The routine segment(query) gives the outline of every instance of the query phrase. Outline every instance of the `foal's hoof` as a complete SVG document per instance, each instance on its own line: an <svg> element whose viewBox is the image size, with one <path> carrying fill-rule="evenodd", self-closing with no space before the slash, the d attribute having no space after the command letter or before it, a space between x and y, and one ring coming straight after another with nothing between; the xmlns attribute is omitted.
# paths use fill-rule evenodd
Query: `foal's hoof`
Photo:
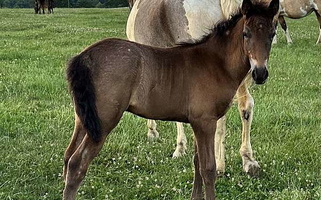
<svg viewBox="0 0 321 200"><path fill-rule="evenodd" d="M261 167L259 165L257 161L249 161L243 165L243 169L246 173L252 177L257 177L259 176L261 171Z"/></svg>
<svg viewBox="0 0 321 200"><path fill-rule="evenodd" d="M148 132L147 137L148 135L148 139L153 141L154 140L159 138L159 132L158 134L157 130L155 130L149 129Z"/></svg>

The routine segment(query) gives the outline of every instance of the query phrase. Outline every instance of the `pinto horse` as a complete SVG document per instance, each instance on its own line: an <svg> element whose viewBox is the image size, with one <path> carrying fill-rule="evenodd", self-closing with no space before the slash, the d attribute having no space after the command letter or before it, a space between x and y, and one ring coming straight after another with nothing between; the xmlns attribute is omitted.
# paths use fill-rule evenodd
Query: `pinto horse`
<svg viewBox="0 0 321 200"><path fill-rule="evenodd" d="M192 43L198 40L205 34L218 22L224 19L229 19L231 14L238 10L241 5L241 0L178 0L174 1L156 0L137 0L132 9L128 19L126 32L129 40L148 45L163 47L170 47L180 43ZM238 89L236 94L238 102L238 107L242 122L242 142L240 150L244 171L253 176L257 176L260 171L260 167L258 163L254 158L250 140L250 129L253 118L253 112L254 102L248 88L252 82L251 76L248 76ZM224 116L218 121L215 141L217 170L220 174L225 172L225 146L226 123L226 117ZM182 123L177 122L177 145L173 157L182 156L185 152L187 142ZM156 129L156 122L152 120L147 120L148 130L148 136L151 138L158 137L159 134ZM262 3L270 3L262 0Z"/></svg>
<svg viewBox="0 0 321 200"><path fill-rule="evenodd" d="M210 34L194 44L186 44L171 48L159 48L119 39L106 39L92 45L70 60L67 70L67 77L75 108L75 127L71 141L65 153L64 177L65 185L63 196L65 200L72 200L76 198L77 191L88 169L90 163L98 154L111 130L115 128L125 111L127 111L148 119L175 121L190 123L194 132L195 142L194 167L195 167L192 199L202 199L202 187L205 186L205 200L215 200L215 190L216 168L214 142L216 123L227 111L239 86L249 72L257 84L263 84L268 77L267 64L275 31L275 25L272 18L277 14L279 7L279 0L273 0L269 5L263 4L254 4L249 0L244 0L240 12L227 21L220 23L212 30Z"/></svg>
<svg viewBox="0 0 321 200"><path fill-rule="evenodd" d="M281 7L280 14L278 20L281 26L285 33L286 37L288 43L292 43L292 40L289 33L287 25L285 21L284 16L289 18L296 19L302 18L306 16L307 16L313 12L315 12L317 19L319 24L320 30L319 36L317 41L316 44L321 44L321 0L281 0L280 3ZM276 42L276 37L274 42L275 44Z"/></svg>

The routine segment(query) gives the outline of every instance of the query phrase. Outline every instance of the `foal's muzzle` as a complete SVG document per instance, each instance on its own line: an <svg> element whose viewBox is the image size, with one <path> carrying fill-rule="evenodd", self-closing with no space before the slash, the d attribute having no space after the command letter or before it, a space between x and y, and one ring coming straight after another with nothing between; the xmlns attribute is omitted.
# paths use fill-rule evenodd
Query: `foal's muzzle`
<svg viewBox="0 0 321 200"><path fill-rule="evenodd" d="M264 84L266 81L268 77L268 71L266 67L255 67L252 72L252 76L256 84Z"/></svg>

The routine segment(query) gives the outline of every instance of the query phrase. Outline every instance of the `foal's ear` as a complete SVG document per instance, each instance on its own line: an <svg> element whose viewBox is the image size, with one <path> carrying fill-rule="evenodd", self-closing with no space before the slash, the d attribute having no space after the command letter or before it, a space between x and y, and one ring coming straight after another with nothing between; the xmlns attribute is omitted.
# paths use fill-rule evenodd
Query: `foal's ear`
<svg viewBox="0 0 321 200"><path fill-rule="evenodd" d="M252 9L253 5L251 1L252 0L243 0L242 6L241 7L241 11L243 15L247 15L251 9Z"/></svg>
<svg viewBox="0 0 321 200"><path fill-rule="evenodd" d="M279 9L279 0L272 0L270 3L269 7L268 8L270 13L271 11L271 15L274 16L278 13Z"/></svg>

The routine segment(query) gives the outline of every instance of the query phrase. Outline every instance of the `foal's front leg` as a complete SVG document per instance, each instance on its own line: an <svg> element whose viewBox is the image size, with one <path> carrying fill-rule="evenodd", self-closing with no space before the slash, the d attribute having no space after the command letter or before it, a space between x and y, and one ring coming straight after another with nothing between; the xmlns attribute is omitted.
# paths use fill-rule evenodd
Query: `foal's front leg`
<svg viewBox="0 0 321 200"><path fill-rule="evenodd" d="M215 200L215 188L216 170L216 166L214 150L214 140L216 125L217 120L211 119L206 120L202 119L204 120L199 120L191 122L192 127L195 135L196 147L197 151L194 160L195 170L200 170L195 172L194 183L192 195L192 199L199 199L201 195L200 192L200 180L199 176L201 176L205 187L205 200ZM198 157L198 162L196 160Z"/></svg>
<svg viewBox="0 0 321 200"><path fill-rule="evenodd" d="M242 84L238 89L237 91L238 107L241 117L242 123L242 142L240 150L240 153L242 157L243 166L243 170L247 173L252 176L258 176L261 168L260 167L258 163L253 156L253 154L250 139L250 131L251 125L253 118L253 113L254 101L252 97L249 92L246 84Z"/></svg>
<svg viewBox="0 0 321 200"><path fill-rule="evenodd" d="M194 166L194 172L193 189L191 199L194 200L202 200L203 198L202 189L203 181L200 173L199 164L199 159L198 155L197 148L196 140L194 138L194 156L193 160Z"/></svg>

